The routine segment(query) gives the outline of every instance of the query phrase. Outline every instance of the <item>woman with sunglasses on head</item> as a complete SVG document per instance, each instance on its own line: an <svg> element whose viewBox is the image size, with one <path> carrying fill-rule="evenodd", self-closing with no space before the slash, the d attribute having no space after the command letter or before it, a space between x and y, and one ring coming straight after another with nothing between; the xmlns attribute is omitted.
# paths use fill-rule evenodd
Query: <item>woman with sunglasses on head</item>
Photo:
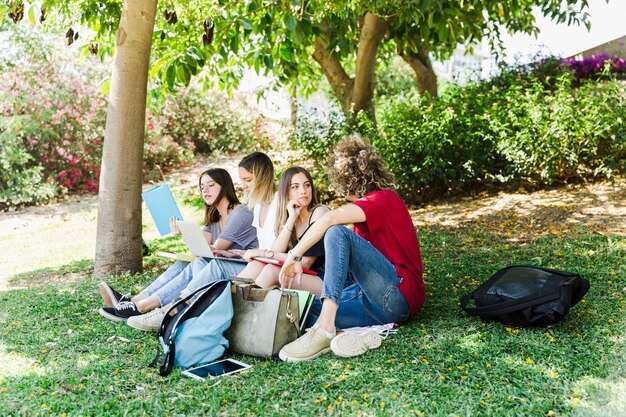
<svg viewBox="0 0 626 417"><path fill-rule="evenodd" d="M226 170L219 168L207 170L200 175L199 186L204 206L204 218L202 230L207 241L215 250L240 249L245 250L258 246L256 231L252 225L253 215L246 206L241 205L236 195L232 179ZM125 321L130 318L156 309L156 314L160 313L158 307L167 304L180 295L180 291L192 280L194 270L198 269L198 260L191 263L178 261L171 266L149 286L131 299L127 296L121 294L104 282L100 283L99 289L106 306L98 311L101 315L114 321ZM175 217L169 220L172 233L179 234Z"/></svg>

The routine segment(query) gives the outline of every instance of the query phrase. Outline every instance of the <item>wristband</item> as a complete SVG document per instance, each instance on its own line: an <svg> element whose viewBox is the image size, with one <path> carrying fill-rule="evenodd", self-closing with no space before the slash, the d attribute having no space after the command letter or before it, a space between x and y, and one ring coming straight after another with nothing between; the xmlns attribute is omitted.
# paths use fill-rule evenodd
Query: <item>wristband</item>
<svg viewBox="0 0 626 417"><path fill-rule="evenodd" d="M295 255L290 249L288 252L288 256L290 256L294 261L298 262L302 260L302 256Z"/></svg>

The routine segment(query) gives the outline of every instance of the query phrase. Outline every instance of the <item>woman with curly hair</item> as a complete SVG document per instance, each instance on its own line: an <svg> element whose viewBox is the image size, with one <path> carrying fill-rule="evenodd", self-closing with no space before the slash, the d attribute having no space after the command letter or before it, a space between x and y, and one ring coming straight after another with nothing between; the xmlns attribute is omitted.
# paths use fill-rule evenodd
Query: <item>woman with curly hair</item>
<svg viewBox="0 0 626 417"><path fill-rule="evenodd" d="M278 356L283 360L292 362L313 359L330 350L342 357L356 356L380 345L380 336L374 331L359 334L345 332L338 335L335 329L405 322L419 311L424 301L424 286L422 278L422 266L419 245L410 215L402 199L392 188L393 178L371 145L357 133L340 140L333 152L330 173L335 189L346 197L348 204L327 213L316 221L290 252L280 272L280 284L287 289L300 281L302 274L301 256L319 240L324 239L325 255L325 273L321 297L314 302L310 323L315 323L304 336L283 347ZM354 224L354 232L342 225ZM353 279L353 284L345 287L346 279Z"/></svg>

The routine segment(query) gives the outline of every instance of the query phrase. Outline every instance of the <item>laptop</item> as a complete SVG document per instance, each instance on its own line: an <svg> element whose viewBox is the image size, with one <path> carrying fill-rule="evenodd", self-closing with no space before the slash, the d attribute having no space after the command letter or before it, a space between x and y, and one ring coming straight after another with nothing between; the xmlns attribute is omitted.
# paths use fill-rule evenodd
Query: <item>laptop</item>
<svg viewBox="0 0 626 417"><path fill-rule="evenodd" d="M199 226L194 222L177 220L177 225L181 233L184 240L192 254L198 257L210 258L242 263L247 263L246 259L217 256L213 253L205 238L203 233Z"/></svg>

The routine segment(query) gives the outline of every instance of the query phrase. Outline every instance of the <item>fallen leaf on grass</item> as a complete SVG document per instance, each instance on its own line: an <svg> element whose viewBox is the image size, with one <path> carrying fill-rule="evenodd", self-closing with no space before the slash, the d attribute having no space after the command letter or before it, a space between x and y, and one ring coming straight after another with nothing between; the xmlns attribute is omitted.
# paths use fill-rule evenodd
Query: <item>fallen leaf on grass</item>
<svg viewBox="0 0 626 417"><path fill-rule="evenodd" d="M109 342L116 340L119 340L123 342L129 342L130 340L126 338L119 336L115 335L110 337L106 340Z"/></svg>

